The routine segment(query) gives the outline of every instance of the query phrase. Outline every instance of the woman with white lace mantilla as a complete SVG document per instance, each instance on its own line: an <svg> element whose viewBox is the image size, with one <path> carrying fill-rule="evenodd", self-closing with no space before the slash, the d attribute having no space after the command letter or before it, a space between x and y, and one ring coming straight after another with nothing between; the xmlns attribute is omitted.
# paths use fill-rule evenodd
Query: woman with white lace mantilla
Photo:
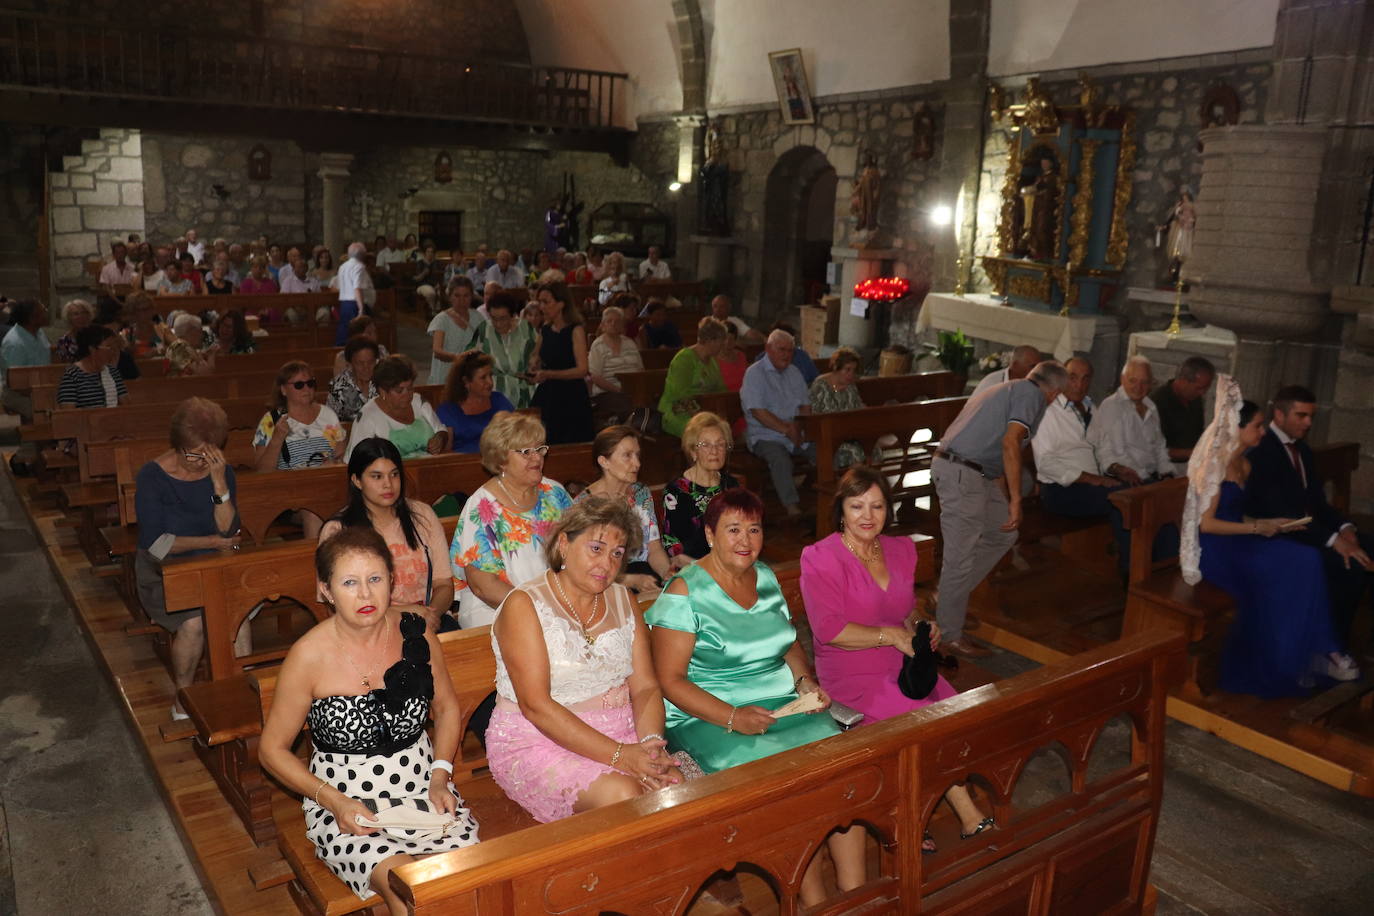
<svg viewBox="0 0 1374 916"><path fill-rule="evenodd" d="M345 528L316 548L316 569L321 591L335 613L295 642L284 662L260 741L259 757L264 767L291 790L302 794L308 834L320 859L363 900L378 904L374 891L394 916L407 910L386 882L389 871L419 856L453 850L478 842L477 824L451 785L452 762L460 737L459 711L440 645L421 616L391 609L392 555L384 539L370 525ZM308 722L313 746L308 768L291 750L297 736ZM433 741L423 727L431 716L435 724ZM384 827L377 821L384 815L401 825ZM432 829L419 828L418 821L440 820Z"/></svg>
<svg viewBox="0 0 1374 916"><path fill-rule="evenodd" d="M681 782L684 777L665 750L663 697L652 668L647 630L626 587L615 583L641 540L639 521L623 499L591 496L565 511L548 545L550 570L509 592L492 627L498 700L486 736L489 765L495 782L539 822L549 822Z"/></svg>

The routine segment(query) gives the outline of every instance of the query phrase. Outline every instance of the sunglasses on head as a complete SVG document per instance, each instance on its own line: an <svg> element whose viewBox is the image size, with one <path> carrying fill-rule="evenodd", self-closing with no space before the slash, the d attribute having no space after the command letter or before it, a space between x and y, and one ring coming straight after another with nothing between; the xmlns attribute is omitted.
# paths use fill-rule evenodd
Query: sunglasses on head
<svg viewBox="0 0 1374 916"><path fill-rule="evenodd" d="M315 389L317 386L317 380L313 378L305 380L300 380L288 383L296 390L301 390L305 388Z"/></svg>

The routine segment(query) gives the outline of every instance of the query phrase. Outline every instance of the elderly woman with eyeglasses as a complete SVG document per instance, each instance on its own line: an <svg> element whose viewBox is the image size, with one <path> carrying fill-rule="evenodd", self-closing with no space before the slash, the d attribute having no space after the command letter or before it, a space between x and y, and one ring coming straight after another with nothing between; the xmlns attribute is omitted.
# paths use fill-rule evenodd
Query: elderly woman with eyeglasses
<svg viewBox="0 0 1374 916"><path fill-rule="evenodd" d="M663 494L664 516L662 543L675 569L681 569L706 556L709 551L704 522L707 507L715 496L723 491L738 487L739 483L725 468L733 443L731 429L724 419L714 413L702 411L688 421L681 437L682 449L691 463L682 475L666 483Z"/></svg>
<svg viewBox="0 0 1374 916"><path fill-rule="evenodd" d="M481 462L492 478L472 494L459 515L451 547L451 561L459 608L459 623L464 629L490 624L506 595L514 588L547 571L546 539L572 500L562 485L542 475L547 451L545 428L540 420L527 414L506 412L495 415L482 434L480 442Z"/></svg>
<svg viewBox="0 0 1374 916"><path fill-rule="evenodd" d="M137 592L143 609L154 622L172 633L171 658L174 691L191 683L205 646L201 608L168 613L162 583L161 562L170 555L186 556L218 550L237 549L239 522L235 503L236 479L222 452L228 433L228 419L222 407L200 397L183 401L172 414L169 449L142 467L136 477L135 505L139 520L135 573ZM236 653L247 652L247 622L236 639ZM184 719L188 716L173 704L172 719Z"/></svg>
<svg viewBox="0 0 1374 916"><path fill-rule="evenodd" d="M381 361L376 368L373 378L378 394L363 406L354 422L345 458L350 457L353 449L362 440L375 436L387 439L397 446L403 458L442 454L448 450L449 431L438 418L433 408L414 391L416 372L410 360L402 355L393 355Z"/></svg>
<svg viewBox="0 0 1374 916"><path fill-rule="evenodd" d="M76 336L81 330L91 325L94 317L94 311L90 303L83 299L73 299L63 306L62 315L68 326L68 332L58 339L54 346L56 362L72 363L78 359L78 347Z"/></svg>

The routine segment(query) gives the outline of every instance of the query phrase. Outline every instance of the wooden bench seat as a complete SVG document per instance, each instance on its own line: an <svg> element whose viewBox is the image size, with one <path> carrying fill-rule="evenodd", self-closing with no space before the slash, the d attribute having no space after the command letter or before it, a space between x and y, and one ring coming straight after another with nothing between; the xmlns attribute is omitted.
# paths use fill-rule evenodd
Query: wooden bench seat
<svg viewBox="0 0 1374 916"><path fill-rule="evenodd" d="M703 882L716 871L750 862L779 894L782 912L795 912L801 874L821 837L834 828L861 821L879 836L883 851L870 882L815 912L968 913L1144 913L1150 909L1149 868L1162 791L1165 696L1184 643L1181 637L1152 634L1132 638L893 719L629 801L491 839L396 869L390 882L417 916L459 913L605 913L682 912ZM979 841L943 843L935 857L920 854L921 837L944 790L972 774L986 778L999 828ZM1012 803L1014 787L1028 757L1054 741L1062 744L1072 779L1070 792L1037 805ZM1095 740L1109 719L1125 715L1135 724L1129 763L1105 774L1086 775Z"/></svg>

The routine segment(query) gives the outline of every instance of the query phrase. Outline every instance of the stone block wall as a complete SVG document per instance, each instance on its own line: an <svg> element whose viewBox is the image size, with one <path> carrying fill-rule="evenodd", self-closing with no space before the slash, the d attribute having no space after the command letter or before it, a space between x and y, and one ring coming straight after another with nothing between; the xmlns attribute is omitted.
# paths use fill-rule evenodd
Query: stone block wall
<svg viewBox="0 0 1374 916"><path fill-rule="evenodd" d="M48 175L51 205L49 209L53 288L59 295L68 290L87 287L90 281L85 271L87 259L106 257L112 241L126 237L131 232L145 233L142 137L137 130L114 128L101 130L98 138L81 141L81 154L63 157L62 170Z"/></svg>
<svg viewBox="0 0 1374 916"><path fill-rule="evenodd" d="M1165 271L1164 256L1154 248L1155 226L1165 221L1185 186L1197 197L1202 171L1202 155L1198 145L1201 100L1210 86L1223 81L1236 91L1241 101L1240 124L1263 122L1270 69L1266 51L1245 55L1253 59L1220 66L1171 65L1169 61L1152 62L1139 71L1129 72L1130 64L1086 70L1100 85L1104 104L1128 106L1135 111L1137 152L1128 222L1129 245L1125 271L1125 286L1154 288ZM974 253L979 256L996 253L998 220L1007 159L1008 137L1005 125L987 120L979 194L979 215ZM1077 105L1076 74L1048 74L1041 82L1059 105ZM982 291L991 289L980 263L975 261L975 288ZM1019 101L1023 93L1023 85L1004 86Z"/></svg>
<svg viewBox="0 0 1374 916"><path fill-rule="evenodd" d="M182 235L189 228L195 228L203 242L221 237L237 242L265 234L273 239L292 243L319 239L319 233L308 237L307 158L296 142L225 136L169 134L149 131L143 135L143 171L145 182L147 235L150 239L166 241ZM252 182L248 177L248 154L260 142L272 155L272 179ZM222 201L212 187L219 183L229 194Z"/></svg>
<svg viewBox="0 0 1374 916"><path fill-rule="evenodd" d="M43 158L44 137L40 127L13 123L0 123L0 293L12 299L40 295L39 267L37 249L38 228L44 216L42 209L44 163Z"/></svg>

